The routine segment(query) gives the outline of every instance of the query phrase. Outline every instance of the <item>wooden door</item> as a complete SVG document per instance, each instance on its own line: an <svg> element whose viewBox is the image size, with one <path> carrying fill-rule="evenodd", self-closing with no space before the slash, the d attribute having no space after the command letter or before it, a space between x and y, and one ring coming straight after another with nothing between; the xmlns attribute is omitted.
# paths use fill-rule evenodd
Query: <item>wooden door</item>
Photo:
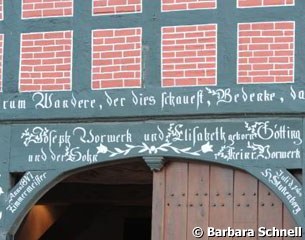
<svg viewBox="0 0 305 240"><path fill-rule="evenodd" d="M209 227L225 229L229 227L236 229L256 229L261 226L267 227L288 228L294 228L296 225L282 202L266 187L256 179L250 175L242 171L225 167L213 165L195 163L177 162L171 162L160 172L154 173L153 192L152 237L152 240L195 240L191 230L198 226L205 230ZM209 238L212 239L272 239L270 238L258 238L256 233L256 237L244 237L233 238L227 237ZM273 237L272 240L281 239L293 239L291 238L279 238ZM205 233L201 239L209 239Z"/></svg>

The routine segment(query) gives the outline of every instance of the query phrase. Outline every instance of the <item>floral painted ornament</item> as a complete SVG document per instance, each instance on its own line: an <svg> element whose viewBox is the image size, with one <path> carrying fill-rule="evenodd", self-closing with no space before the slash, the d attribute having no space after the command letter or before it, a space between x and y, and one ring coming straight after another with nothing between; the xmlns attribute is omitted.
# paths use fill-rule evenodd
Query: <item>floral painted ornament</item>
<svg viewBox="0 0 305 240"><path fill-rule="evenodd" d="M165 143L159 146L152 145L150 146L143 142L142 143L141 145L135 145L125 144L126 149L123 149L116 147L111 150L106 146L104 144L100 144L97 148L97 154L103 154L110 153L109 157L114 157L118 155L122 155L125 156L130 153L130 152L136 150L138 154L139 153L143 153L147 152L149 154L156 154L160 152L167 152L172 151L179 154L182 153L194 156L200 156L202 152L203 153L213 152L213 145L211 145L209 141L203 145L202 145L200 149L195 151L191 151L192 147L183 148L179 148L172 145L174 144L170 142L169 143Z"/></svg>

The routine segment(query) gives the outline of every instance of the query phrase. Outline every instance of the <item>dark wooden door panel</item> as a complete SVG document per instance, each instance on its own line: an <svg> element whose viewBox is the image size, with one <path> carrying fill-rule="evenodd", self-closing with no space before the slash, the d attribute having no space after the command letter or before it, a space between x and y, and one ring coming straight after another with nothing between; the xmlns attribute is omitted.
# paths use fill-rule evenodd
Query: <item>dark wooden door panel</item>
<svg viewBox="0 0 305 240"><path fill-rule="evenodd" d="M258 227L262 227L271 228L273 227L280 228L282 227L283 215L282 211L283 205L281 201L262 183L259 183L259 193L258 220ZM283 238L277 237L265 237L264 239L280 240Z"/></svg>
<svg viewBox="0 0 305 240"><path fill-rule="evenodd" d="M154 174L152 240L190 240L195 239L192 235L192 231L194 227L200 227L206 231L208 227L226 229L229 227L233 229L252 229L256 231L256 237L237 237L233 239L258 240L262 239L283 240L293 239L291 238L269 237L259 238L257 235L257 229L262 226L268 228L274 227L287 229L296 227L296 225L287 209L279 199L263 184L249 174L239 170L214 165L180 162L171 162L160 172ZM201 239L205 240L214 238L208 238L206 233ZM230 236L216 239L232 239Z"/></svg>
<svg viewBox="0 0 305 240"><path fill-rule="evenodd" d="M251 177L247 173L240 171L235 170L234 175L234 228L239 229L257 229L257 206L258 202L257 198L258 182L255 178ZM243 237L243 239L248 240L253 240L253 237ZM240 237L235 237L236 240L240 239Z"/></svg>
<svg viewBox="0 0 305 240"><path fill-rule="evenodd" d="M200 228L207 229L209 222L209 185L210 187L209 180L209 175L210 167L209 165L205 165L193 163L194 164L189 164L188 183L188 210L187 223L188 221L187 230L187 240L194 240L194 236L192 235L192 231L194 227L199 226L198 223L200 223ZM204 240L208 239L206 235L205 235L200 239Z"/></svg>
<svg viewBox="0 0 305 240"><path fill-rule="evenodd" d="M297 226L294 220L286 207L283 207L283 228L286 229L291 229L296 227ZM301 240L301 237L283 237L283 240Z"/></svg>
<svg viewBox="0 0 305 240"><path fill-rule="evenodd" d="M167 166L166 171L166 177L165 182L166 186L165 199L165 228L164 226L165 231L164 235L166 240L182 240L186 239L187 215L187 190L188 168L188 163L183 163L173 162Z"/></svg>
<svg viewBox="0 0 305 240"><path fill-rule="evenodd" d="M210 175L210 205L209 226L217 228L227 228L233 226L233 170L225 168L218 166L211 166ZM218 239L226 239L228 238L223 238L219 237Z"/></svg>

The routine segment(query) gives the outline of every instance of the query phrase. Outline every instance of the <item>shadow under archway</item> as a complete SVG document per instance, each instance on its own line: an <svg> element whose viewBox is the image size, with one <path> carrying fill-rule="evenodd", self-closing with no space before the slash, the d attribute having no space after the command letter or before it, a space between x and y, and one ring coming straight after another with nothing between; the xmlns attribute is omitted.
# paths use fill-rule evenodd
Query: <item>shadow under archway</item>
<svg viewBox="0 0 305 240"><path fill-rule="evenodd" d="M88 181L101 181L105 181L104 183L108 183L109 186L117 181L117 183L124 182L125 184L124 188L120 188L122 189L117 192L123 192L126 188L128 181L131 181L128 183L133 183L131 182L136 180L132 178L135 176L131 174L124 175L124 171L122 170L120 166L126 166L122 168L130 169L133 165L135 172L139 173L139 172L143 171L146 175L147 173L146 178L143 174L141 178L139 174L136 182L143 186L149 178L150 187L152 190L152 173L148 167L147 167L142 159L136 158L138 159L134 159L116 160L116 161L103 164L96 165L89 168L83 169L85 168L74 169L73 172L67 172L63 171L59 177L62 181L65 173L66 179L60 183L71 184L75 181L79 184L84 184ZM187 162L190 164L196 163L200 165L207 165L207 164L214 165L213 163L209 162L205 162L205 164L203 160L198 161L198 159L196 160L187 159L169 158L169 162L174 161L180 163ZM45 200L47 204L47 194L41 198L38 202L38 204L43 204ZM76 213L78 209L82 209L85 205L77 205L77 203L74 205L76 206L72 212ZM128 216L129 215L125 215L126 222L126 226L128 225L132 227L136 222L129 221L127 224ZM61 191L62 193L70 193L67 195L73 196L71 192L68 192L68 188L63 187ZM25 224L22 224L16 237L20 236L21 229L25 228ZM75 233L76 233L79 227L75 226L70 230ZM87 202L90 198L90 195L82 194ZM108 176L112 176L113 178L107 182L104 179ZM93 202L89 205L91 205L93 211L97 212ZM142 170L138 169L139 168L132 164L135 163L140 164ZM76 190L80 192L81 187L74 187L74 193ZM105 197L110 196L104 193L106 191L102 191L104 195L102 199L105 201ZM224 166L230 164L226 164L221 167L230 169L233 166ZM100 168L102 172L103 170L103 174L98 174L96 170ZM91 220L93 216L87 216L87 218L82 218ZM108 174L104 173L105 168L109 170ZM116 170L115 173L110 169L117 168L117 172ZM51 188L48 192L54 191L55 188ZM71 238L65 237L67 240L71 239L75 240L75 238ZM151 189L150 191L150 196L149 198L151 202L151 198ZM125 194L125 196L130 196L133 194ZM79 199L75 195L73 199ZM27 238L19 238L23 240L27 240ZM128 176L131 177L131 180L128 180ZM98 191L93 188L93 192ZM98 224L99 228L103 224ZM143 188L140 192L144 193ZM88 224L88 220L84 222ZM45 238L48 239L55 239L53 238ZM94 198L91 197L92 202ZM55 234L56 238L59 236ZM79 172L83 170L83 173ZM251 171L247 171L250 173L251 175ZM98 175L100 177L94 177ZM74 219L73 215L71 218ZM38 239L37 237L33 239ZM78 177L74 176L78 175ZM104 224L106 226L108 224ZM108 184L101 184L106 185ZM60 202L59 200L56 201ZM69 177L66 176L69 175ZM88 179L91 178L91 180ZM85 236L88 237L88 235Z"/></svg>
<svg viewBox="0 0 305 240"><path fill-rule="evenodd" d="M95 168L76 173L68 177L47 192L36 204L30 211L17 232L15 239L20 240L32 240L36 239L47 240L62 238L67 240L84 239L99 239L103 236L109 239L127 240L136 238L146 240L150 239L152 195L152 173L142 160L136 159L124 163ZM33 223L36 227L33 231ZM141 231L135 231L135 229L141 229Z"/></svg>

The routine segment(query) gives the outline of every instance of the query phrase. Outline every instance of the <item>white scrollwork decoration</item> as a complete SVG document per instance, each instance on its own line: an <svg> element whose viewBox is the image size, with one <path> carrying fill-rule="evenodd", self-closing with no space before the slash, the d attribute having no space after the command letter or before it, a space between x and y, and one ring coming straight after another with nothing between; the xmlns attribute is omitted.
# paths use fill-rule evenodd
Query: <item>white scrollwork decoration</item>
<svg viewBox="0 0 305 240"><path fill-rule="evenodd" d="M116 147L112 149L110 149L106 146L104 144L100 144L97 148L97 154L105 154L110 153L109 157L114 157L120 155L126 156L128 154L132 151L136 150L138 154L139 153L143 153L147 152L149 154L156 154L160 152L167 152L172 151L178 154L182 153L187 154L193 156L200 156L202 152L203 153L213 152L213 145L211 145L208 141L206 144L202 145L200 149L195 151L191 151L193 147L179 148L173 145L173 143L164 143L159 146L151 145L149 145L145 143L143 141L141 145L137 145L125 144L125 148L123 149Z"/></svg>
<svg viewBox="0 0 305 240"><path fill-rule="evenodd" d="M27 148L31 142L34 143L42 143L45 137L47 137L47 135L49 131L47 128L46 128L37 127L33 128L32 132L29 132L29 128L28 128L22 133L21 138L22 139L24 139L23 145L24 144Z"/></svg>

